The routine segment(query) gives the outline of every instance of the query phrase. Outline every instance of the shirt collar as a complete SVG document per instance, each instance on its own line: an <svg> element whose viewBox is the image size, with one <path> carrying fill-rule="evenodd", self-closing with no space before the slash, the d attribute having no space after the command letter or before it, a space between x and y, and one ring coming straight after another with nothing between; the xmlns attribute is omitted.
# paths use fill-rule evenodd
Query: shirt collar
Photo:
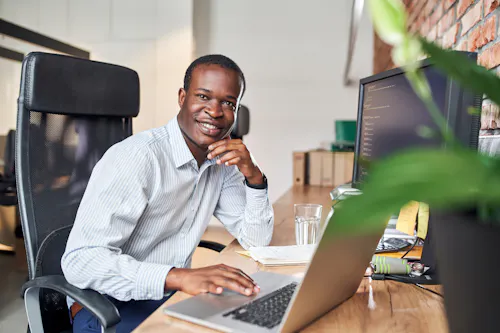
<svg viewBox="0 0 500 333"><path fill-rule="evenodd" d="M176 169L192 161L196 164L196 161L187 144L181 131L178 122L176 115L167 125L167 130L169 135L170 141L172 148L172 153ZM205 160L203 164L208 164L209 166L215 164L215 159L211 160Z"/></svg>

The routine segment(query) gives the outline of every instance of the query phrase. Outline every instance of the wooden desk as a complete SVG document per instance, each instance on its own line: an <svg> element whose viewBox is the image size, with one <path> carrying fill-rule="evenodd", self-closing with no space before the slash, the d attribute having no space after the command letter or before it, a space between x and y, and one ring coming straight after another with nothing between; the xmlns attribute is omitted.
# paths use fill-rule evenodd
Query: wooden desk
<svg viewBox="0 0 500 333"><path fill-rule="evenodd" d="M447 325L442 298L414 286L391 281L371 281L366 277L360 285L356 294L345 302L305 328L302 332L420 332L448 332ZM275 228L271 245L290 245L295 243L293 203L319 203L323 205L323 221L330 210L329 188L300 186L291 188L273 205L275 214ZM178 292L155 312L136 329L135 333L158 332L215 332L199 326L163 315L162 308L191 296ZM262 270L267 270L287 274L302 274L305 266L283 267L265 267L248 258L236 254L234 250L243 250L237 241L233 241L217 258L213 264L222 263L240 268L249 274Z"/></svg>

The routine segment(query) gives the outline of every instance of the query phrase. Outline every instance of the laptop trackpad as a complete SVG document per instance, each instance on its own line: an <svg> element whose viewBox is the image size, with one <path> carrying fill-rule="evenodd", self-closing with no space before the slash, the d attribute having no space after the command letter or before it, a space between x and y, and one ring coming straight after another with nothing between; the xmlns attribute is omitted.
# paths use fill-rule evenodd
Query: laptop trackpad
<svg viewBox="0 0 500 333"><path fill-rule="evenodd" d="M190 317L198 318L203 320L215 315L220 314L242 305L254 299L285 285L296 279L290 276L265 272L259 272L251 275L262 289L258 295L246 296L230 290L224 289L223 293L218 295L209 293L195 296L165 308L165 313L175 316Z"/></svg>
<svg viewBox="0 0 500 333"><path fill-rule="evenodd" d="M224 292L218 295L209 293L197 295L197 296L175 304L165 310L168 312L172 311L189 316L194 316L200 319L204 319L238 306L242 305L250 300L254 299L257 296L245 296L230 290L224 290Z"/></svg>

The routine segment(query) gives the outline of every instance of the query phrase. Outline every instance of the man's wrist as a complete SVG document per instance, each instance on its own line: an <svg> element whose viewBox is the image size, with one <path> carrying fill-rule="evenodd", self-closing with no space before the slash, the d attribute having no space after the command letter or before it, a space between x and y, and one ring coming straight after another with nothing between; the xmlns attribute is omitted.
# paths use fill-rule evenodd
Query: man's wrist
<svg viewBox="0 0 500 333"><path fill-rule="evenodd" d="M165 291L178 290L182 289L181 288L183 276L187 273L188 269L178 268L172 268L167 275L165 283Z"/></svg>
<svg viewBox="0 0 500 333"><path fill-rule="evenodd" d="M260 190L267 189L268 185L267 184L267 179L265 175L263 174L262 173L261 179L253 182L254 183L249 182L248 179L245 179L245 182L246 186L247 186L254 189L258 189Z"/></svg>
<svg viewBox="0 0 500 333"><path fill-rule="evenodd" d="M264 182L264 176L263 174L258 167L255 167L255 171L253 176L249 177L245 177L247 184L254 185L262 185Z"/></svg>

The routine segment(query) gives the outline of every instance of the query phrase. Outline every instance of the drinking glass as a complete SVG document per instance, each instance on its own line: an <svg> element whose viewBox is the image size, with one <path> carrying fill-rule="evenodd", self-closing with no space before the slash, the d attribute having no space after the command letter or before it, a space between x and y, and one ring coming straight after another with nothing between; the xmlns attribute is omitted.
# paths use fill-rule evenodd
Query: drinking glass
<svg viewBox="0 0 500 333"><path fill-rule="evenodd" d="M295 204L294 207L295 219L295 223L296 241L297 245L304 245L313 244L317 243L320 230L320 223L322 212L322 205L316 204Z"/></svg>

